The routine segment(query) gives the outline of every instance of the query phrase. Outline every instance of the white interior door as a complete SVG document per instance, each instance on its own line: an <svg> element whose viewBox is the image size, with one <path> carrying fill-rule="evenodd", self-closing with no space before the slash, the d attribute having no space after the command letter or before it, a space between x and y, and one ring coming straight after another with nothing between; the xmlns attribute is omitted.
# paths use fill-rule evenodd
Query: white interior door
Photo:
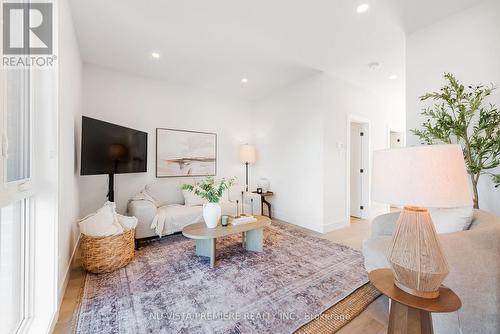
<svg viewBox="0 0 500 334"><path fill-rule="evenodd" d="M350 154L350 216L361 218L362 214L361 205L362 207L362 175L361 171L363 168L363 140L364 136L362 134L363 128L362 124L356 123L351 123Z"/></svg>

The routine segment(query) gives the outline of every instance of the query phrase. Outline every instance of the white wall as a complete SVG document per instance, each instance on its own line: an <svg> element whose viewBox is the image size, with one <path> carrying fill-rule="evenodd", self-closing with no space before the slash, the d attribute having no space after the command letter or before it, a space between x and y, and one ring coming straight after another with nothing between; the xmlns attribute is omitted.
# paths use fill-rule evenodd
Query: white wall
<svg viewBox="0 0 500 334"><path fill-rule="evenodd" d="M80 125L81 113L81 100L82 62L70 12L66 1L60 1L59 6L59 47L58 51L59 63L58 102L59 124L59 185L58 234L59 253L58 257L60 298L64 292L64 286L68 273L72 256L76 248L79 232L76 222L80 214L79 203L78 174L78 161Z"/></svg>
<svg viewBox="0 0 500 334"><path fill-rule="evenodd" d="M255 165L250 166L251 188L254 189L258 178L264 177L270 180L270 189L276 193L272 199L274 216L280 219L318 231L322 231L323 221L323 204L322 200L323 182L323 160L322 101L322 76L314 76L308 79L301 81L254 104L254 128L255 142L258 153L258 159Z"/></svg>
<svg viewBox="0 0 500 334"><path fill-rule="evenodd" d="M58 145L58 106L57 69L35 69L32 73L32 91L31 102L33 113L33 163L33 179L35 187L35 195L30 202L32 211L33 225L30 231L30 238L33 246L31 250L33 255L30 276L34 278L32 302L30 312L31 321L26 333L45 333L47 329L57 318L55 317L58 304L58 297L60 286L61 269L58 262L59 206L59 163L57 153Z"/></svg>
<svg viewBox="0 0 500 334"><path fill-rule="evenodd" d="M404 128L404 95L403 84L392 95L383 99L366 90L327 74L319 74L291 86L259 102L254 104L256 140L259 152L259 160L254 167L253 183L260 177L267 177L275 194L273 200L276 217L323 233L349 224L348 195L349 170L347 161L349 140L348 123L349 117L370 121L370 130L371 150L389 147L389 128L400 129ZM369 202L366 215L371 216L385 211L387 206Z"/></svg>
<svg viewBox="0 0 500 334"><path fill-rule="evenodd" d="M404 101L401 93L396 100L381 100L371 93L351 84L325 74L316 75L296 83L262 100L252 103L219 97L190 88L142 77L125 74L92 65L85 65L83 73L83 105L84 115L148 132L148 173L115 175L115 194L118 211L125 212L127 201L149 182L185 182L182 178L155 179L155 128L164 127L214 132L218 133L218 176L236 176L244 183L244 168L238 159L238 145L249 141L257 145L258 157L256 164L250 166L250 182L251 190L255 189L258 178L265 177L269 179L276 196L272 197L274 214L277 218L321 232L347 225L349 220L347 186L349 175L346 158L348 141L347 120L349 115L362 116L371 121L372 149L388 147L389 127L400 129L404 127ZM107 190L107 175L93 176L80 176L80 204L82 216L94 211L104 203ZM373 212L384 211L386 206L374 206ZM368 204L367 216L371 212Z"/></svg>
<svg viewBox="0 0 500 334"><path fill-rule="evenodd" d="M83 74L83 114L87 116L148 132L148 173L120 174L115 176L115 199L118 211L124 213L129 199L143 189L146 184L152 182L170 182L181 183L187 180L180 178L166 178L156 179L155 174L155 166L156 128L160 127L210 132L218 133L217 176L222 177L236 176L244 184L244 166L239 162L238 153L239 144L247 142L251 131L249 106L247 102L220 97L202 92L193 88L170 84L166 82L122 73L91 65L85 64ZM105 202L107 190L107 174L96 176L79 176L81 216L85 215L96 210Z"/></svg>
<svg viewBox="0 0 500 334"><path fill-rule="evenodd" d="M329 230L347 225L349 221L350 209L349 211L350 196L347 192L350 181L350 158L348 149L350 144L349 120L368 123L369 152L365 158L369 162L365 163L364 184L366 200L363 214L363 218L371 218L386 211L387 206L372 202L370 198L371 151L388 148L389 142L389 128L404 129L404 85L396 85L392 94L385 96L379 96L370 91L358 87L350 83L338 79L332 76L327 76L325 83L325 104L324 123L325 139L324 143L325 157L325 229Z"/></svg>
<svg viewBox="0 0 500 334"><path fill-rule="evenodd" d="M444 72L452 72L465 84L475 84L479 83L500 85L500 19L500 1L486 1L477 6L458 13L426 28L409 35L407 39L406 65L407 73L407 129L419 127L423 120L420 115L421 109L424 105L417 98L427 92L437 90L443 85L444 81L442 76ZM500 189L495 189L489 177L485 175L480 179L479 190L480 208L500 214ZM408 145L414 145L419 144L419 140L408 131L407 138ZM496 90L490 101L500 107L500 91Z"/></svg>

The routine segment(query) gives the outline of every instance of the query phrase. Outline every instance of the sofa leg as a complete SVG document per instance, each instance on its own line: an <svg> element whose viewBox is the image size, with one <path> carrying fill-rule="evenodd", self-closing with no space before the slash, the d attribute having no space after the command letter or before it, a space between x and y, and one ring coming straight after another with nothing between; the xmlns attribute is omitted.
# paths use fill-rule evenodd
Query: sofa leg
<svg viewBox="0 0 500 334"><path fill-rule="evenodd" d="M135 246L135 250L139 250L139 240L137 239L134 240Z"/></svg>

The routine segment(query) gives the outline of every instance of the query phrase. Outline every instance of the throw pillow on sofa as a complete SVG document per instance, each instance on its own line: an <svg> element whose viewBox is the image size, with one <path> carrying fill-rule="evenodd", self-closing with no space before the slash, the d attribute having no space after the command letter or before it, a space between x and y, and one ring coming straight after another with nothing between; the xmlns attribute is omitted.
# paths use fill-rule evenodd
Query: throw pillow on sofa
<svg viewBox="0 0 500 334"><path fill-rule="evenodd" d="M221 195L220 203L230 203L229 196L229 190L227 189L226 188L223 192L222 197Z"/></svg>
<svg viewBox="0 0 500 334"><path fill-rule="evenodd" d="M183 198L184 196L184 201L186 206L199 206L204 204L207 203L207 200L206 200L195 194L195 193L188 190L182 190Z"/></svg>
<svg viewBox="0 0 500 334"><path fill-rule="evenodd" d="M144 189L144 190L134 196L131 200L133 201L144 200L150 202L157 207L159 207L160 206L158 201L152 196L151 196L147 190L148 189Z"/></svg>
<svg viewBox="0 0 500 334"><path fill-rule="evenodd" d="M473 212L472 206L467 207L451 208L442 209L442 208L431 209L429 210L437 233L439 234L457 232L461 231L468 230L472 222Z"/></svg>
<svg viewBox="0 0 500 334"><path fill-rule="evenodd" d="M117 220L115 207L115 203L108 201L96 212L87 216L79 221L80 232L88 236L97 237L102 237L120 234L124 232L123 227L119 224Z"/></svg>

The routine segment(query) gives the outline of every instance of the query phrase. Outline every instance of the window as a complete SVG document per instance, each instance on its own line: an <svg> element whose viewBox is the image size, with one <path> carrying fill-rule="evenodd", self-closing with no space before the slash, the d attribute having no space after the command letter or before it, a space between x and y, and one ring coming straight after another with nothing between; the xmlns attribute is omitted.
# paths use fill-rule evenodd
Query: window
<svg viewBox="0 0 500 334"><path fill-rule="evenodd" d="M31 111L31 93L30 70L24 69L3 69L1 79L1 94L2 100L0 117L0 139L1 143L0 184L0 295L2 299L0 306L0 333L18 333L29 316L28 293L31 282L29 278L30 246L27 241L31 227L31 220L28 212L33 194L30 188L32 140Z"/></svg>
<svg viewBox="0 0 500 334"><path fill-rule="evenodd" d="M20 334L45 333L49 327L51 320L57 309L58 292L57 251L57 218L59 193L58 188L59 176L57 151L58 147L58 89L57 82L58 74L55 69L4 68L0 69L0 334ZM23 20L19 20L18 26L9 25L11 41L24 38ZM4 6L0 6L0 17L3 17ZM38 187L31 187L34 182Z"/></svg>
<svg viewBox="0 0 500 334"><path fill-rule="evenodd" d="M25 220L24 199L11 204L0 209L0 294L2 298L0 305L0 313L1 317L0 326L0 333L15 333L21 324L24 317L24 300L25 295L24 291L25 281L24 276L25 270L25 262L24 255L25 243L24 222Z"/></svg>
<svg viewBox="0 0 500 334"><path fill-rule="evenodd" d="M6 119L5 132L3 140L3 154L6 159L6 172L3 174L7 182L15 182L28 180L30 176L30 153L31 149L30 140L30 74L29 70L25 69L6 70L7 81L6 79L6 106L7 112L5 116Z"/></svg>

